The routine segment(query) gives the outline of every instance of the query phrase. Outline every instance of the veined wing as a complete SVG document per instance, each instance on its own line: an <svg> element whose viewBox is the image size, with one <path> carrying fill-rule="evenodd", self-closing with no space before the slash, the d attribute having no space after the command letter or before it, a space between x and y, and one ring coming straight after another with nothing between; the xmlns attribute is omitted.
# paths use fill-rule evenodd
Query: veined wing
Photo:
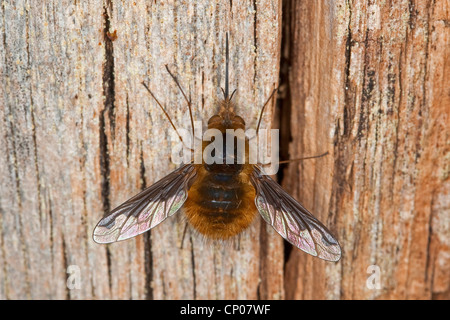
<svg viewBox="0 0 450 320"><path fill-rule="evenodd" d="M111 211L108 215L100 220L93 232L93 238L96 243L109 243L127 239L138 235L149 230L177 212L184 203L187 198L190 183L196 174L195 166L191 164L187 164L174 171L168 175Z"/></svg>
<svg viewBox="0 0 450 320"><path fill-rule="evenodd" d="M325 260L332 261L338 261L341 256L341 249L339 243L327 228L297 201L281 188L281 186L268 176L263 174L262 169L256 165L251 180L256 190L255 204L259 212L265 221L269 224L285 239L293 245L307 253Z"/></svg>

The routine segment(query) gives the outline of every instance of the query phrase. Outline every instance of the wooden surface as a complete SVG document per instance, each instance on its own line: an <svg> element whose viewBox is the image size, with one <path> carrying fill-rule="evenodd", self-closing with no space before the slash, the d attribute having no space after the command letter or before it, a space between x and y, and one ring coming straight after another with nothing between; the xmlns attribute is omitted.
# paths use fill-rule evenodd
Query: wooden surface
<svg viewBox="0 0 450 320"><path fill-rule="evenodd" d="M277 0L252 2L220 1L138 1L130 2L108 1L48 1L32 4L26 1L3 2L0 7L1 51L1 144L0 149L1 203L0 298L39 298L80 299L91 298L146 299L283 298L283 244L280 238L256 221L251 230L241 237L239 251L232 245L210 245L188 230L182 248L181 243L185 222L171 219L149 233L131 240L107 246L95 244L91 239L92 230L103 214L177 167L170 160L171 146L176 143L170 125L141 83L145 81L165 105L176 126L190 130L187 105L164 67L166 63L192 97L195 119L206 122L216 111L215 100L222 96L220 89L224 84L224 48L226 31L230 33L231 89L238 88L235 99L248 126L255 126L259 110L278 81L281 22L281 3ZM67 268L73 264L80 268L81 289L69 290L66 285ZM263 126L270 126L271 112L269 107Z"/></svg>
<svg viewBox="0 0 450 320"><path fill-rule="evenodd" d="M367 1L284 1L276 0L238 1L57 1L33 2L2 1L0 12L0 299L256 299L449 298L450 229L449 126L449 40L448 5L445 0L407 1L398 3ZM167 63L192 98L195 119L205 121L216 111L214 106L224 80L224 33L230 32L231 88L239 88L234 98L249 127L255 126L259 110L280 78L280 102L273 121L270 107L262 126L281 126L285 144L281 153L294 158L330 151L328 157L292 164L279 175L285 187L334 231L344 249L342 260L336 264L320 261L289 247L258 218L237 244L209 244L188 229L183 240L185 224L181 219L170 219L148 233L131 240L105 246L92 242L92 230L103 214L177 167L170 160L170 149L177 141L167 120L140 82L146 81L169 112L177 127L190 129L186 103L163 66ZM381 290L368 289L366 283L369 265L380 266ZM80 289L68 289L67 279L72 266L79 268Z"/></svg>
<svg viewBox="0 0 450 320"><path fill-rule="evenodd" d="M322 159L305 161L289 168L283 185L334 230L343 248L343 257L338 264L328 264L293 250L286 265L286 299L413 299L450 298L450 214L449 143L450 139L449 24L449 7L447 1L383 1L298 1L287 4L283 11L288 13L284 20L290 36L289 47L283 54L290 64L288 106L291 110L291 157L296 157L329 151L330 155ZM369 277L368 268L373 265L379 267L380 289L371 289L365 284Z"/></svg>

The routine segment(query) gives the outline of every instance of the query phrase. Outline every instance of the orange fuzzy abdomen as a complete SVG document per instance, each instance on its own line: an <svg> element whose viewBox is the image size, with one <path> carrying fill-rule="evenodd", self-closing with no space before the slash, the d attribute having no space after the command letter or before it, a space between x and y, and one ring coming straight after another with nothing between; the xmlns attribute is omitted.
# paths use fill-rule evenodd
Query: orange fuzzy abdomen
<svg viewBox="0 0 450 320"><path fill-rule="evenodd" d="M252 170L251 165L244 165L244 169L240 172L235 173L209 172L203 165L198 168L196 181L190 189L184 207L184 212L191 226L199 232L209 238L216 239L228 239L240 233L250 226L257 212L254 201L255 197L255 191L252 185L249 181L249 174Z"/></svg>

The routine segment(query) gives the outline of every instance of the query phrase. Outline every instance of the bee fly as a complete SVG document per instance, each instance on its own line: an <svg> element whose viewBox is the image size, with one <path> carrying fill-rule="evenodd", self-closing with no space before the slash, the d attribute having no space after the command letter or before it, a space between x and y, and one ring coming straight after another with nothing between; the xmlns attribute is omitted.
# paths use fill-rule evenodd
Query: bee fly
<svg viewBox="0 0 450 320"><path fill-rule="evenodd" d="M196 230L208 238L218 240L230 239L248 228L258 213L288 242L307 253L325 260L338 261L341 255L341 249L338 242L328 229L297 201L282 189L280 185L263 172L262 167L258 164L250 164L246 152L245 161L240 164L236 161L236 148L234 148L234 162L230 164L208 163L203 160L201 164L189 163L182 166L116 208L100 220L93 233L93 240L98 243L110 243L134 237L153 228L169 217L180 211L186 216L189 224ZM245 121L235 113L235 106L232 100L233 93L229 96L228 75L228 33L226 39L226 63L224 99L219 102L219 113L211 117L208 122L208 129L218 129L226 142L226 129L245 129ZM191 105L177 80L166 66L167 70L179 88L188 104L193 128ZM177 131L166 111L144 82L146 88L166 115L175 131ZM256 132L258 132L264 108L276 91L274 90L262 109ZM245 151L249 150L249 139L245 138ZM202 151L207 147L207 143L202 142Z"/></svg>

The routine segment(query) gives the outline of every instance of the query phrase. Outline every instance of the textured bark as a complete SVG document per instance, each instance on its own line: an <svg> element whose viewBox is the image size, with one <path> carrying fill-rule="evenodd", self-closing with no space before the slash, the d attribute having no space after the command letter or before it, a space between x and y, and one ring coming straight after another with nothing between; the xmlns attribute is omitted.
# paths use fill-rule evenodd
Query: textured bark
<svg viewBox="0 0 450 320"><path fill-rule="evenodd" d="M54 1L41 2L21 1L4 1L0 7L1 54L0 121L0 174L2 178L0 192L0 298L118 299L239 298L283 298L283 244L280 238L257 221L240 240L240 247L209 244L188 229L180 250L185 222L172 218L150 232L134 239L106 246L95 244L91 237L93 228L103 214L175 168L170 159L171 146L178 141L171 138L173 129L140 82L146 81L167 109L177 127L190 130L187 105L165 68L167 63L193 100L195 119L205 121L216 112L216 98L223 97L219 87L224 85L224 54L225 32L230 34L231 88L238 88L235 100L249 127L254 126L260 109L278 80L279 52L281 29L281 2L274 0L236 2L230 1ZM80 267L81 289L69 290L66 285L67 268L73 265ZM265 116L264 126L270 125L271 110Z"/></svg>
<svg viewBox="0 0 450 320"><path fill-rule="evenodd" d="M291 106L292 143L289 151L292 157L330 152L328 157L289 166L285 186L334 230L343 248L343 257L338 264L330 264L314 259L295 250L290 254L286 268L286 298L294 299L317 298L346 299L422 299L450 297L450 237L449 120L450 108L448 71L449 67L449 9L447 1L350 1L288 1L282 12L287 13L284 32L290 36L290 49L285 51L290 64L288 102ZM366 284L371 264L379 267L381 289L370 289Z"/></svg>
<svg viewBox="0 0 450 320"><path fill-rule="evenodd" d="M230 299L449 298L450 229L449 124L449 29L447 1L284 1L282 15L281 0L225 1L28 1L2 1L0 15L0 299ZM282 155L294 158L330 151L328 157L291 164L280 175L286 188L333 230L343 246L343 257L339 263L326 263L284 245L280 237L258 217L253 226L235 244L210 244L187 228L183 219L171 218L153 230L130 240L109 245L96 245L90 237L96 222L108 211L176 168L170 159L171 146L178 142L168 121L140 82L146 81L169 112L177 128L191 129L185 100L164 68L167 63L193 101L195 119L205 121L214 113L224 80L224 33L230 33L231 88L239 88L234 99L249 128L255 126L259 111L281 74L280 90L282 97L275 118L283 133ZM374 291L366 286L368 265L380 266L382 288ZM80 289L68 289L67 280L72 266L80 268ZM262 126L271 127L272 111L269 107Z"/></svg>

